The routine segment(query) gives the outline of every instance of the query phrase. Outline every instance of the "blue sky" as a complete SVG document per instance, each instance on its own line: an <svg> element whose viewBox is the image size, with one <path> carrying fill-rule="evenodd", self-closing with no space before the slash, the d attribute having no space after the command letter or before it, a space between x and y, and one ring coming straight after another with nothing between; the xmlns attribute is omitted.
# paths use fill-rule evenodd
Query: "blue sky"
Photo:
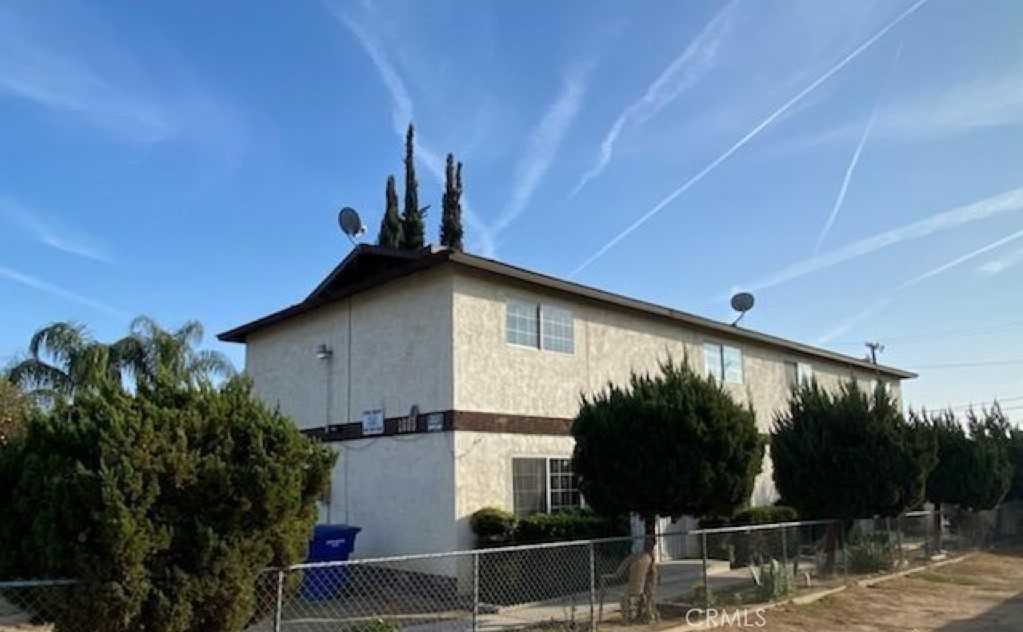
<svg viewBox="0 0 1023 632"><path fill-rule="evenodd" d="M303 2L259 4L238 1L212 3L46 2L0 4L0 359L19 354L32 331L51 320L82 320L102 339L122 335L131 316L145 312L170 325L198 317L212 334L301 299L351 247L334 226L338 207L353 205L376 233L387 174L401 175L402 131L410 119L417 123L421 201L432 204L430 238L435 241L442 156L452 150L465 165L468 249L522 266L720 319L731 318L726 299L737 288L755 291L758 304L744 325L861 356L865 339L884 341L883 361L922 373L905 391L910 404L959 405L1000 397L1018 420L1023 407L1023 5L1015 0L904 0L825 2L814 0L715 0L611 2ZM242 349L215 343L241 365Z"/></svg>

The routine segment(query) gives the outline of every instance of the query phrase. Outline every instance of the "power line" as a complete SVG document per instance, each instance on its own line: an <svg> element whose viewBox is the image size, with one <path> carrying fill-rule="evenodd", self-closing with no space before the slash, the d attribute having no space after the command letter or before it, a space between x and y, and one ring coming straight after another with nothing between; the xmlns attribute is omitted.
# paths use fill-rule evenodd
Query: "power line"
<svg viewBox="0 0 1023 632"><path fill-rule="evenodd" d="M917 369L934 369L957 368L970 368L994 366L1002 366L1023 365L1023 360L1018 359L1016 360L998 360L970 362L957 362L915 365L913 367Z"/></svg>
<svg viewBox="0 0 1023 632"><path fill-rule="evenodd" d="M968 409L972 407L991 406L996 403L1000 405L1005 402L1012 402L1020 400L1023 400L1023 396L1014 396L1010 397L1000 398L997 397L988 401L973 402L966 404L958 404L942 408L945 409L950 409L954 410L961 409Z"/></svg>
<svg viewBox="0 0 1023 632"><path fill-rule="evenodd" d="M925 342L940 338L945 339L952 337L966 336L984 333L1001 332L1014 329L1023 328L1023 320L998 324L966 328L950 329L919 333L902 334L889 336L879 336L879 339L887 343L898 342L902 343ZM837 346L862 346L862 341L840 341L833 344Z"/></svg>

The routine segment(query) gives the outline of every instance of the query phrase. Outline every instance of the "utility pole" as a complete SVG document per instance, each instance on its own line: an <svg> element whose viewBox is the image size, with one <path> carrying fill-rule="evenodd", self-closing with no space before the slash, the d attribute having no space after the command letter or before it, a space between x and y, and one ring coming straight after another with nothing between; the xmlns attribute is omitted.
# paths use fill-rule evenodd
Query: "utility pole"
<svg viewBox="0 0 1023 632"><path fill-rule="evenodd" d="M868 355L867 359L871 361L872 364L877 364L877 354L884 351L884 346L882 343L874 341L869 341L864 343L868 350Z"/></svg>

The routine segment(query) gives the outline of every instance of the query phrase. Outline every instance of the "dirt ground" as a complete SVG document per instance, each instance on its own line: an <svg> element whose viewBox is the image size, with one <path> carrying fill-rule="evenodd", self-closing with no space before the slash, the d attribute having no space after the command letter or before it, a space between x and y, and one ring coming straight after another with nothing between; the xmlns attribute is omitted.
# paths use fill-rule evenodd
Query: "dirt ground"
<svg viewBox="0 0 1023 632"><path fill-rule="evenodd" d="M981 553L967 560L879 584L869 588L855 586L811 604L785 606L765 611L763 616L767 623L758 630L769 632L1023 632L1023 549L1009 552ZM746 625L758 623L756 616L751 613ZM727 625L717 629L739 629L743 625Z"/></svg>

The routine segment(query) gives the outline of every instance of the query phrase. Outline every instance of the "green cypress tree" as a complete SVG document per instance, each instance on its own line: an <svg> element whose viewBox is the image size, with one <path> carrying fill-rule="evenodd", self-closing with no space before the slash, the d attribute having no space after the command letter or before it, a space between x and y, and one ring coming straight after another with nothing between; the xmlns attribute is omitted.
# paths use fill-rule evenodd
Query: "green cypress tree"
<svg viewBox="0 0 1023 632"><path fill-rule="evenodd" d="M461 221L461 207L460 200L462 192L462 182L461 177L462 163L458 162L456 168L453 155L449 153L447 156L445 186L442 203L442 219L440 233L440 244L456 251L463 251L463 229Z"/></svg>
<svg viewBox="0 0 1023 632"><path fill-rule="evenodd" d="M384 215L381 221L377 242L379 246L390 248L400 248L402 244L402 221L399 215L398 200L396 190L395 178L392 174L387 180L386 189L386 203Z"/></svg>
<svg viewBox="0 0 1023 632"><path fill-rule="evenodd" d="M410 123L407 130L406 141L406 153L404 161L405 169L405 187L404 208L402 214L402 234L401 247L410 250L416 250L425 246L425 231L423 214L418 205L418 184L415 173L414 156L414 126Z"/></svg>
<svg viewBox="0 0 1023 632"><path fill-rule="evenodd" d="M793 507L805 518L849 520L876 515L894 516L920 505L924 500L927 477L934 465L935 448L906 421L892 397L879 385L873 394L864 393L851 379L836 392L829 392L814 382L793 391L787 409L776 415L771 440L771 456L774 468L773 477L783 504ZM838 535L832 524L828 529L826 570L833 571Z"/></svg>
<svg viewBox="0 0 1023 632"><path fill-rule="evenodd" d="M750 499L764 454L764 444L757 429L753 410L735 401L719 384L693 371L686 360L676 364L670 360L661 364L659 375L633 373L627 386L610 385L606 391L584 398L571 430L576 441L572 467L579 480L579 488L590 507L604 515L636 514L643 520L646 534L643 553L652 560L657 517L689 515L730 515ZM652 564L643 580L640 612L623 614L627 619L650 620L656 618L654 589L656 572Z"/></svg>

